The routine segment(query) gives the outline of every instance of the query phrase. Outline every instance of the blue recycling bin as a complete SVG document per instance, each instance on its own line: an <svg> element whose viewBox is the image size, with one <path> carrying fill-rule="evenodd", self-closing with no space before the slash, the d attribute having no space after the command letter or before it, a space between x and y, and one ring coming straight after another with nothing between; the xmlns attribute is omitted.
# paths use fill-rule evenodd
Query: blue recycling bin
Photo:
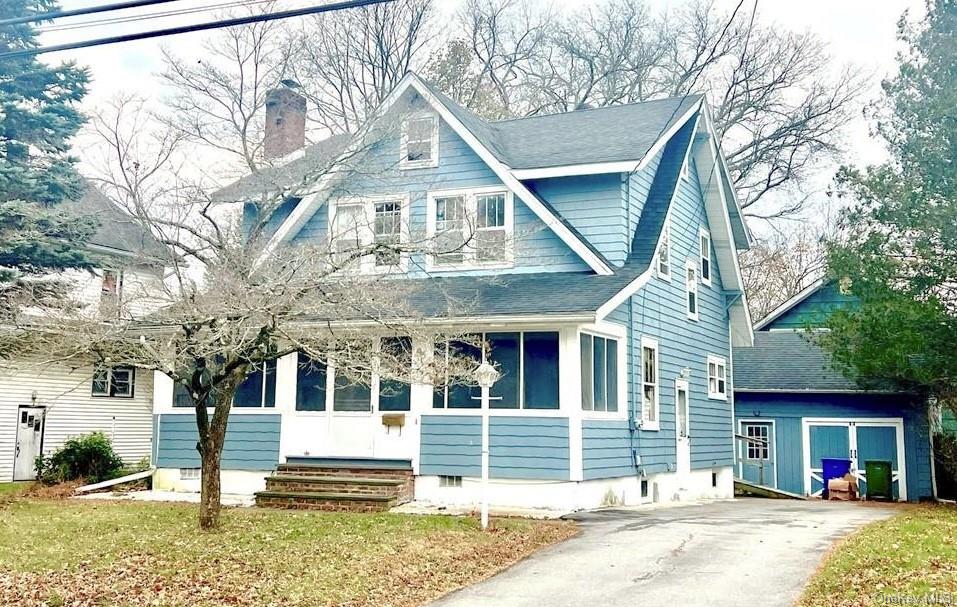
<svg viewBox="0 0 957 607"><path fill-rule="evenodd" d="M822 495L824 499L828 499L828 484L830 479L835 478L841 478L850 472L851 461L847 459L829 458L822 458L823 491Z"/></svg>

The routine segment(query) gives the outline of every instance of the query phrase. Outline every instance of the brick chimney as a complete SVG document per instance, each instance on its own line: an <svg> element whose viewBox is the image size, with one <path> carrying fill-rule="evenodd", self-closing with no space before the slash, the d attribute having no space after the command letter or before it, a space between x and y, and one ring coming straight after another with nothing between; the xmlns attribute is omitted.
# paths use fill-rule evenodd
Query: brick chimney
<svg viewBox="0 0 957 607"><path fill-rule="evenodd" d="M269 90L266 95L266 117L264 147L264 154L267 159L280 158L304 147L305 139L306 98L288 86L282 86L278 88Z"/></svg>

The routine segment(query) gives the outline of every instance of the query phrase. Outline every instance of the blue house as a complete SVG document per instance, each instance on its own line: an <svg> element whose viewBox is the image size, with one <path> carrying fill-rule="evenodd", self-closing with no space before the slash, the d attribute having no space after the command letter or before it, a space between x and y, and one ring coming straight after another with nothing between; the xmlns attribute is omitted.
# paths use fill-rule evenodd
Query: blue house
<svg viewBox="0 0 957 607"><path fill-rule="evenodd" d="M494 122L483 121L410 73L385 101L381 116L403 106L400 128L373 148L370 169L331 192L321 180L304 196L292 197L275 223L270 248L301 242L336 242L338 225L357 216L375 218L376 231L367 237L400 240L418 232L441 238L460 238L461 217L478 219L475 243L453 253L362 259L356 270L374 272L382 265L398 265L422 286L409 303L422 315L484 337L491 351L477 355L497 364L503 378L492 387L489 417L491 502L499 505L571 509L732 495L734 457L731 347L750 345L752 336L737 256L750 243L705 99L695 95L643 103ZM226 492L257 492L264 504L372 507L354 493L357 485L385 506L410 497L434 503L472 505L480 498L482 409L471 389L413 383L385 390L376 375L366 387L337 382L334 364L309 366L294 353L246 382L230 417L222 480ZM192 414L179 407L168 378L158 376L155 415L156 486L189 491L199 487ZM220 193L220 198L245 203L284 178L291 184L349 144L338 137L297 152L283 147L283 142L302 142L300 132L272 136L287 161L276 173L244 179ZM305 105L283 88L266 111L270 129L301 124ZM395 480L396 488L378 490L374 478ZM462 310L449 311L447 299L464 302Z"/></svg>
<svg viewBox="0 0 957 607"><path fill-rule="evenodd" d="M933 481L930 414L926 402L913 396L892 391L868 390L835 368L827 354L809 339L808 328L822 327L828 315L838 308L855 304L834 282L819 281L797 295L755 325L753 346L735 347L735 429L738 434L768 442L738 442L736 474L745 480L799 494L819 496L823 490L821 458L849 459L863 491L867 491L866 461L881 460L892 462L893 488L895 499L913 501L936 495Z"/></svg>

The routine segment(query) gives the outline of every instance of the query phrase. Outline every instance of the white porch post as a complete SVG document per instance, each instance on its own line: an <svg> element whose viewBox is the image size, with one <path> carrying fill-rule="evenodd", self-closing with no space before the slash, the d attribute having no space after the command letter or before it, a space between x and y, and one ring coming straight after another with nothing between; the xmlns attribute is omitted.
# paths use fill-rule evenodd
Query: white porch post
<svg viewBox="0 0 957 607"><path fill-rule="evenodd" d="M475 371L475 377L481 388L482 436L481 459L481 467L482 491L480 517L481 526L483 530L487 529L489 516L489 498L488 494L489 476L489 412L490 388L498 378L499 374L495 368L487 362L483 362Z"/></svg>

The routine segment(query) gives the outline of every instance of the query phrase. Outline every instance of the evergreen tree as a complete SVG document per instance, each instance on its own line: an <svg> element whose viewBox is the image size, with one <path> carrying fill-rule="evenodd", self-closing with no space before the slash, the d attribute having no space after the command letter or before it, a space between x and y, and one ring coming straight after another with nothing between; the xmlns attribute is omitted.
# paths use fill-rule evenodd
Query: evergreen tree
<svg viewBox="0 0 957 607"><path fill-rule="evenodd" d="M31 56L0 60L0 298L16 287L20 276L73 267L89 267L89 260L81 245L95 230L95 222L90 218L77 218L55 208L61 202L78 199L82 195L83 183L76 169L76 159L69 155L70 140L83 124L84 118L77 106L87 92L88 72L71 62L51 66ZM0 52L33 48L38 45L36 30L32 24L0 25ZM0 20L57 9L54 0L0 0Z"/></svg>
<svg viewBox="0 0 957 607"><path fill-rule="evenodd" d="M915 25L902 18L898 35L909 49L901 55L899 75L884 84L885 102L879 107L877 129L889 145L892 161L863 171L843 169L840 182L856 201L843 217L844 239L830 246L829 264L831 273L860 299L860 307L834 314L829 322L831 331L820 339L838 362L864 378L893 382L903 388L930 394L952 403L957 402L957 253L957 45L957 0L930 0L926 18Z"/></svg>

